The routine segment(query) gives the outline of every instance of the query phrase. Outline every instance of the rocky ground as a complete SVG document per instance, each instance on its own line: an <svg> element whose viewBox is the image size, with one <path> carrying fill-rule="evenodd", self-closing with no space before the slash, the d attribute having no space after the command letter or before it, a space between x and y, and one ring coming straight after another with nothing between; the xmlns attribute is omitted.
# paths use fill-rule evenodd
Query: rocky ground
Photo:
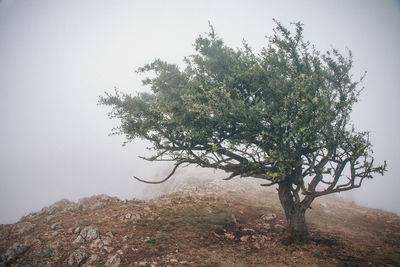
<svg viewBox="0 0 400 267"><path fill-rule="evenodd" d="M292 243L288 235L283 213L278 200L276 190L272 188L263 188L250 183L236 182L210 183L200 186L183 186L173 193L148 200L134 200L124 201L104 195L82 199L77 203L66 200L62 200L37 212L24 217L18 223L7 225L0 225L0 266L185 266L385 266L400 266L400 217L394 214L372 209L362 208L333 197L324 198L315 203L307 215L312 240L310 244L303 245Z"/></svg>

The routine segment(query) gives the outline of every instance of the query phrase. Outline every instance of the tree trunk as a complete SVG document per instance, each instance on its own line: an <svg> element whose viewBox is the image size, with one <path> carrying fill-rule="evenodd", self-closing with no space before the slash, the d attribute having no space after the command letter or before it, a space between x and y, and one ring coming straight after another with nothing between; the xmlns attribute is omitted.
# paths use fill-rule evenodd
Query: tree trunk
<svg viewBox="0 0 400 267"><path fill-rule="evenodd" d="M290 189L290 184L283 182L285 183L279 183L279 198L282 205L284 209L290 233L293 239L298 242L308 242L310 238L307 227L305 217L305 212L308 207L305 207L301 202L295 203L293 195Z"/></svg>

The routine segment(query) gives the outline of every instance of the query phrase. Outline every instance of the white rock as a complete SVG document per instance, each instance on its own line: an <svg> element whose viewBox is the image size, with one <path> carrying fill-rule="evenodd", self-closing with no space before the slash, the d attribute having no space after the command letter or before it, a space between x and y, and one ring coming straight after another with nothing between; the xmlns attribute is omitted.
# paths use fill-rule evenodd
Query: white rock
<svg viewBox="0 0 400 267"><path fill-rule="evenodd" d="M96 239L99 238L99 230L96 228L92 226L86 226L80 233L80 235L87 241L91 241Z"/></svg>

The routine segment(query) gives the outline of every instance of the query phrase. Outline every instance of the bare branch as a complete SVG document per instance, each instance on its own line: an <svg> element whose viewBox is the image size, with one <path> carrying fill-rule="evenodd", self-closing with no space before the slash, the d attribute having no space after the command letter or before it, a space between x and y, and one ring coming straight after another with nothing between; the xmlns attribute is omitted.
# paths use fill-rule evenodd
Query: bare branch
<svg viewBox="0 0 400 267"><path fill-rule="evenodd" d="M186 161L182 161L177 163L176 163L173 169L169 175L167 177L162 180L153 182L154 181L147 181L142 179L135 176L133 178L141 182L149 184L160 184L165 182L172 177L175 172L179 166L185 162Z"/></svg>
<svg viewBox="0 0 400 267"><path fill-rule="evenodd" d="M239 175L239 173L235 172L234 171L231 175L223 179L224 180L230 180L235 177Z"/></svg>
<svg viewBox="0 0 400 267"><path fill-rule="evenodd" d="M259 185L261 186L265 186L266 187L274 185L278 183L279 182L269 182L271 183L261 184Z"/></svg>

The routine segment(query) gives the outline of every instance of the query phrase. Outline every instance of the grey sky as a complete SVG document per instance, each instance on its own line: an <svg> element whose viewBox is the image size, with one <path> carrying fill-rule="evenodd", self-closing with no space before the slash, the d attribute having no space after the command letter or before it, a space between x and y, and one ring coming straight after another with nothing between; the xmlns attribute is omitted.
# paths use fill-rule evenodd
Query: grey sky
<svg viewBox="0 0 400 267"><path fill-rule="evenodd" d="M400 1L394 1L211 1L131 1L71 0L67 1L37 0L1 0L0 8L0 223L13 222L21 216L63 198L75 199L101 193L127 198L142 196L145 186L132 180L133 175L154 178L163 173L163 168L137 159L137 155L145 153L146 144L139 141L122 147L123 138L107 136L115 123L106 117L107 108L96 106L99 95L116 87L126 92L132 92L141 88L140 77L133 70L157 57L181 65L183 57L193 53L192 44L198 35L208 30L208 19L212 22L217 32L229 46L240 47L243 37L257 51L266 43L264 36L271 35L273 26L272 17L287 25L295 20L305 23L305 36L322 51L335 47L342 51L347 47L353 51L355 61L354 76L359 77L365 69L369 72L363 84L365 89L352 117L358 130L370 130L377 161L388 160L389 168L387 175L366 182L363 188L349 193L346 197L364 205L381 208L400 213L399 181L400 163L399 119L400 35Z"/></svg>

